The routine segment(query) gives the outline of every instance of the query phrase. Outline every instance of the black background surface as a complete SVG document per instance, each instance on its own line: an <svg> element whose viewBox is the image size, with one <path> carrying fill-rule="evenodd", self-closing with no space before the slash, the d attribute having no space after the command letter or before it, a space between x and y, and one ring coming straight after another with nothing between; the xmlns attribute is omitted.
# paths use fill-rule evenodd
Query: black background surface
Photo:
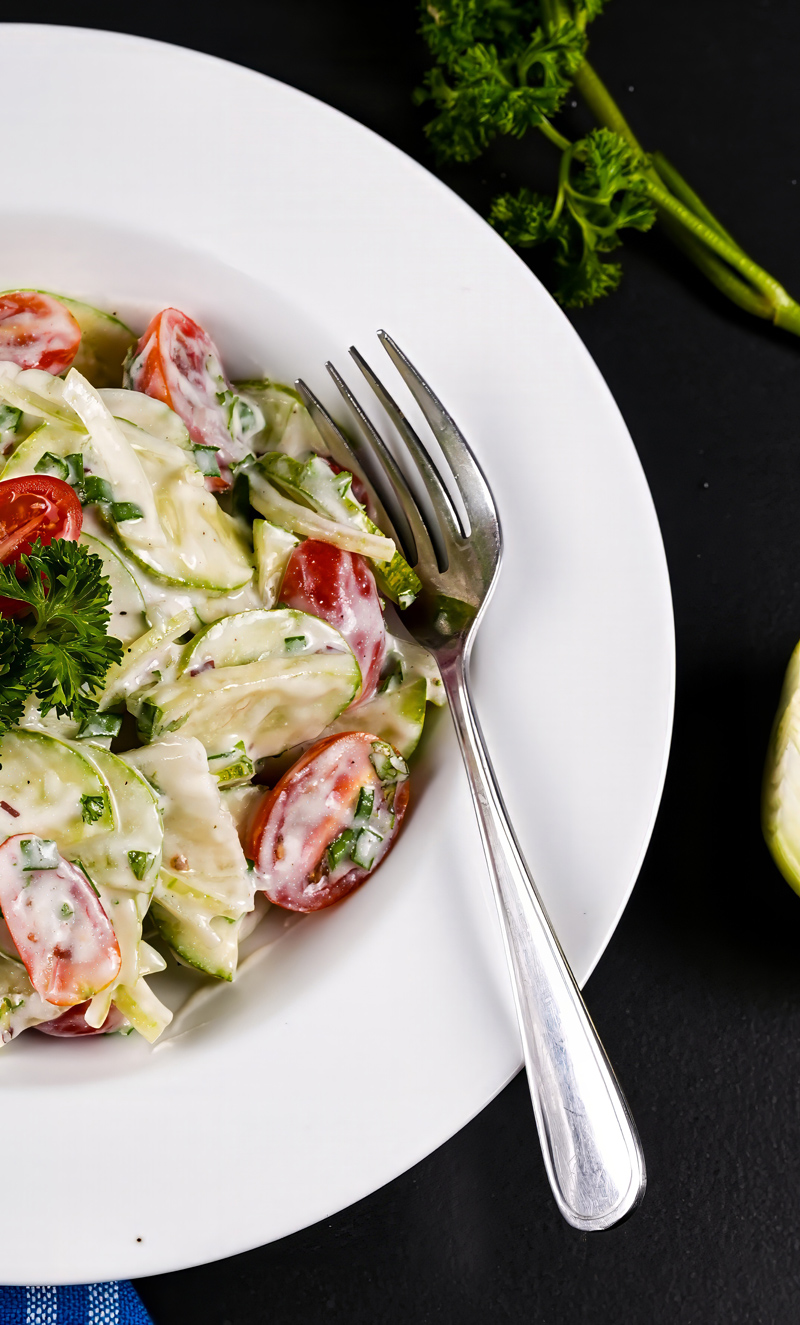
<svg viewBox="0 0 800 1325"><path fill-rule="evenodd" d="M800 901L780 879L761 841L757 806L762 759L784 666L800 632L800 342L734 311L654 234L627 243L621 292L572 318L619 402L645 467L661 522L673 585L679 659L675 734L663 805L640 881L586 995L633 1107L647 1155L650 1183L644 1206L627 1225L604 1235L580 1236L560 1222L548 1193L522 1076L464 1131L406 1175L348 1210L289 1239L215 1265L141 1281L137 1286L158 1325L189 1321L196 1325L451 1322L600 1322L794 1325L800 1318L800 955ZM646 144L669 154L740 241L794 292L800 291L800 6L790 0L614 0L593 31L593 59ZM231 0L223 7L165 3L124 12L101 3L14 4L1 0L0 17L118 28L202 49L275 75L350 113L433 169L411 93L426 63L411 0ZM445 169L442 177L482 212L499 189L548 175L547 150L502 144L476 166ZM171 1176L176 1220L181 1218L180 1178ZM166 1157L153 1145L152 1170L163 1174Z"/></svg>

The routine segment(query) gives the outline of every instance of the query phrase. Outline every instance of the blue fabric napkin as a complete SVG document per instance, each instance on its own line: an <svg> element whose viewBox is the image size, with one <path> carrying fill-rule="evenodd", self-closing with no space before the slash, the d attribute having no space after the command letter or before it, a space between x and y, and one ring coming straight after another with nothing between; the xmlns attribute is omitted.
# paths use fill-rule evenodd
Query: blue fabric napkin
<svg viewBox="0 0 800 1325"><path fill-rule="evenodd" d="M0 1325L154 1325L130 1281L86 1285L64 1286L0 1287Z"/></svg>

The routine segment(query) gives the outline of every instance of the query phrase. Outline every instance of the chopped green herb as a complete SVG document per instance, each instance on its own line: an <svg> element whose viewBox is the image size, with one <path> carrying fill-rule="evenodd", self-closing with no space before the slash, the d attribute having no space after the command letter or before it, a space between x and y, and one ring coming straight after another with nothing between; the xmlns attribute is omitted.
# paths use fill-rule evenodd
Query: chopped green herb
<svg viewBox="0 0 800 1325"><path fill-rule="evenodd" d="M361 787L355 813L355 819L358 821L368 821L372 814L374 802L374 789L365 787Z"/></svg>
<svg viewBox="0 0 800 1325"><path fill-rule="evenodd" d="M98 475L89 475L84 482L84 494L85 504L107 504L113 502L113 491L109 482Z"/></svg>
<svg viewBox="0 0 800 1325"><path fill-rule="evenodd" d="M144 515L143 511L137 504L130 502L112 502L110 508L110 513L113 520L117 523L142 519Z"/></svg>
<svg viewBox="0 0 800 1325"><path fill-rule="evenodd" d="M330 843L327 849L327 859L329 868L332 872L350 853L355 837L353 829L346 829Z"/></svg>
<svg viewBox="0 0 800 1325"><path fill-rule="evenodd" d="M106 811L107 803L105 793L98 795L85 794L81 796L81 810L84 823L95 823L101 819Z"/></svg>
<svg viewBox="0 0 800 1325"><path fill-rule="evenodd" d="M196 444L191 447L194 454L195 461L199 470L206 476L218 477L220 473L217 457L217 447Z"/></svg>
<svg viewBox="0 0 800 1325"><path fill-rule="evenodd" d="M45 474L56 477L65 482L68 481L69 470L65 460L61 457L57 456L50 452L45 452L39 459L34 467L34 472L40 474Z"/></svg>
<svg viewBox="0 0 800 1325"><path fill-rule="evenodd" d="M371 829L365 827L359 833L355 844L351 852L352 859L355 864L366 869L371 868L379 845L383 840L382 836Z"/></svg>
<svg viewBox="0 0 800 1325"><path fill-rule="evenodd" d="M304 635L285 637L284 642L287 652L292 653L300 652L307 645L307 637Z"/></svg>
<svg viewBox="0 0 800 1325"><path fill-rule="evenodd" d="M390 692L398 688L404 680L405 671L402 657L397 653L391 652L383 666L380 684L378 688L380 693Z"/></svg>
<svg viewBox="0 0 800 1325"><path fill-rule="evenodd" d="M108 712L96 712L85 719L78 732L78 738L96 738L115 737L120 731L123 719L121 715Z"/></svg>
<svg viewBox="0 0 800 1325"><path fill-rule="evenodd" d="M0 433L9 431L14 432L17 430L22 416L22 410L0 402Z"/></svg>
<svg viewBox="0 0 800 1325"><path fill-rule="evenodd" d="M67 482L77 490L79 487L82 491L85 480L83 455L79 452L75 453L71 453L64 458L64 462L67 467Z"/></svg>
<svg viewBox="0 0 800 1325"><path fill-rule="evenodd" d="M61 905L60 912L61 916L66 919L70 918L74 913L73 909L70 905L66 902Z"/></svg>
<svg viewBox="0 0 800 1325"><path fill-rule="evenodd" d="M23 871L58 869L60 861L57 845L54 841L33 837L20 841L20 848L23 861Z"/></svg>
<svg viewBox="0 0 800 1325"><path fill-rule="evenodd" d="M405 761L389 743L377 740L372 743L370 760L382 784L392 783L405 779L408 775L408 768Z"/></svg>
<svg viewBox="0 0 800 1325"><path fill-rule="evenodd" d="M128 860L132 871L137 880L142 881L150 870L154 862L155 858L154 854L138 850L132 850L128 852Z"/></svg>
<svg viewBox="0 0 800 1325"><path fill-rule="evenodd" d="M137 733L142 743L148 745L160 731L160 724L163 713L160 707L150 700L146 699L142 704L137 719Z"/></svg>

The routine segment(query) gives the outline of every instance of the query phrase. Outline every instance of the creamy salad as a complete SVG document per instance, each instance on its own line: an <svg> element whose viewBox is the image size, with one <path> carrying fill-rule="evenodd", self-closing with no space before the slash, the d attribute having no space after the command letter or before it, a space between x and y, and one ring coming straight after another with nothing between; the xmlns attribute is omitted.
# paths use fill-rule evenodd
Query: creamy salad
<svg viewBox="0 0 800 1325"><path fill-rule="evenodd" d="M302 913L330 906L364 882L384 859L400 829L409 796L408 760L420 740L428 701L443 703L442 685L431 656L403 634L394 610L409 607L422 586L392 540L379 527L365 486L331 457L296 391L268 378L232 383L208 331L174 307L157 312L140 338L114 316L69 297L32 290L0 293L0 1025L2 1043L31 1027L60 1037L134 1030L154 1042L172 1017L147 980L173 960L223 982L235 979L241 941L271 906Z"/></svg>

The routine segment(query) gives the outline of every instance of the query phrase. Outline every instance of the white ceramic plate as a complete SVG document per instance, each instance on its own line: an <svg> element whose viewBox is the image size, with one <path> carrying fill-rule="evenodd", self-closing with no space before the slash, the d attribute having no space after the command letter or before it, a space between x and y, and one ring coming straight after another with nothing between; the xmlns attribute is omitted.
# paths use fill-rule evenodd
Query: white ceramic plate
<svg viewBox="0 0 800 1325"><path fill-rule="evenodd" d="M505 566L476 653L475 691L491 750L523 846L579 981L585 980L614 930L642 861L662 788L673 707L674 643L668 575L652 500L623 420L590 357L565 318L527 269L477 215L424 170L366 129L285 85L203 55L129 37L66 28L3 25L4 100L19 113L5 136L0 231L0 286L32 285L66 292L121 311L139 327L163 304L177 304L209 328L236 377L266 369L284 381L302 375L333 404L322 362L347 363L346 348L354 341L395 383L374 331L384 325L434 385L473 443L497 496L506 535ZM473 818L449 720L443 714L428 736L413 782L414 812L388 864L343 906L296 924L234 987L224 989L153 1049L137 1039L69 1043L28 1034L2 1051L0 1097L14 1143L3 1147L3 1185L14 1201L0 1240L0 1282L76 1282L157 1273L226 1256L290 1233L362 1197L422 1158L468 1122L517 1071L521 1059L499 937Z"/></svg>

